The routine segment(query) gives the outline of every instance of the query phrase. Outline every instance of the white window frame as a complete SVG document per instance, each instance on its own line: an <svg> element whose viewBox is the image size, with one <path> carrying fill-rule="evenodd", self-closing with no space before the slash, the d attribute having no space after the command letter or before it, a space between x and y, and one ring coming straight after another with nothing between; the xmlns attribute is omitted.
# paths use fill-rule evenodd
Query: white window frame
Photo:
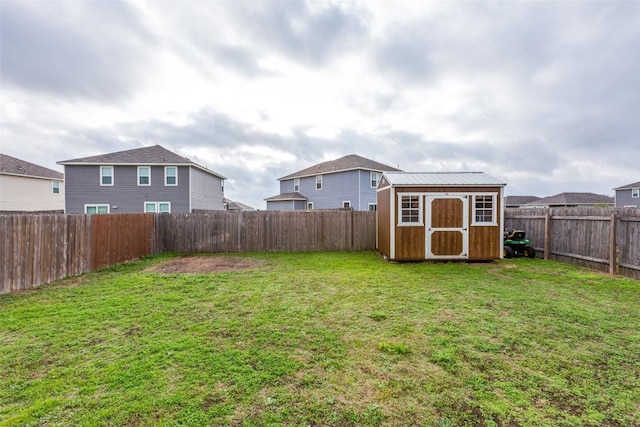
<svg viewBox="0 0 640 427"><path fill-rule="evenodd" d="M162 202L149 201L145 201L143 205L143 212L146 213L171 213L171 202L166 201ZM161 210L161 205L165 205L169 208L166 210ZM152 205L153 209L154 210L148 210L147 207Z"/></svg>
<svg viewBox="0 0 640 427"><path fill-rule="evenodd" d="M492 226L497 226L497 199L498 201L497 193L477 193L472 195L472 221L471 225ZM491 197L491 217L492 215L491 221L481 221L477 220L477 209L481 209L485 210L488 208L478 208L476 205L477 197Z"/></svg>
<svg viewBox="0 0 640 427"><path fill-rule="evenodd" d="M351 205L351 201L343 201L342 204L343 209L347 209L352 207Z"/></svg>
<svg viewBox="0 0 640 427"><path fill-rule="evenodd" d="M293 191L295 192L299 192L300 190L300 180L299 178L295 178L293 181Z"/></svg>
<svg viewBox="0 0 640 427"><path fill-rule="evenodd" d="M114 186L114 166L110 166L102 165L99 168L100 186ZM111 183L107 184L104 183L102 179L106 177L110 177L111 179ZM103 169L107 169L110 170L110 175L104 174L103 173Z"/></svg>
<svg viewBox="0 0 640 427"><path fill-rule="evenodd" d="M220 182L220 187L221 193L224 193L224 179L221 179Z"/></svg>
<svg viewBox="0 0 640 427"><path fill-rule="evenodd" d="M323 184L323 182L322 175L317 175L316 178L316 190L322 190Z"/></svg>
<svg viewBox="0 0 640 427"><path fill-rule="evenodd" d="M634 198L640 198L640 188L632 188L631 191L631 197Z"/></svg>
<svg viewBox="0 0 640 427"><path fill-rule="evenodd" d="M84 207L84 213L89 215L88 209L91 208L95 208L96 212L90 214L109 214L110 212L110 205L108 204L85 204ZM100 207L105 208L106 206L106 212L99 212Z"/></svg>
<svg viewBox="0 0 640 427"><path fill-rule="evenodd" d="M151 166L138 166L137 169L137 185L140 186L151 186ZM148 183L144 184L140 182L142 177L144 177L148 178ZM141 169L147 169L148 171L148 175L145 175L147 176L141 174Z"/></svg>
<svg viewBox="0 0 640 427"><path fill-rule="evenodd" d="M377 203L368 203L368 211L377 211Z"/></svg>
<svg viewBox="0 0 640 427"><path fill-rule="evenodd" d="M370 184L371 188L377 188L379 184L382 174L383 173L370 171Z"/></svg>
<svg viewBox="0 0 640 427"><path fill-rule="evenodd" d="M178 186L178 167L176 166L165 166L164 169L164 185L167 186ZM169 176L167 173L168 169L174 169L175 171L175 175L173 176ZM171 184L167 182L169 177L175 177L175 183Z"/></svg>
<svg viewBox="0 0 640 427"><path fill-rule="evenodd" d="M306 210L308 210L309 211L314 209L314 203L312 202L307 202L306 206Z"/></svg>
<svg viewBox="0 0 640 427"><path fill-rule="evenodd" d="M424 198L423 194L417 193L398 193L398 226L424 226ZM403 197L417 198L418 204L418 221L411 221L403 222L403 210L413 210L417 208L411 206L407 208L403 208ZM409 200L410 204L413 201Z"/></svg>
<svg viewBox="0 0 640 427"><path fill-rule="evenodd" d="M60 181L57 181L53 180L52 183L52 194L60 194Z"/></svg>

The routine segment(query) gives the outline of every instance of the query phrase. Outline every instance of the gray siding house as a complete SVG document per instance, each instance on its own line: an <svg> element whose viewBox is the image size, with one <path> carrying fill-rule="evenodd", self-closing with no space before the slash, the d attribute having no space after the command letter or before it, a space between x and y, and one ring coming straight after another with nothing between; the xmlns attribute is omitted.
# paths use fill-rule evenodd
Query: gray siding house
<svg viewBox="0 0 640 427"><path fill-rule="evenodd" d="M190 213L197 210L224 210L224 184L225 177L160 146L153 146L57 162L65 167L65 213L73 214L163 212L172 213Z"/></svg>
<svg viewBox="0 0 640 427"><path fill-rule="evenodd" d="M266 199L267 210L300 210L323 209L349 209L361 211L376 210L376 189L383 171L398 171L398 169L352 154L340 158L336 160L324 162L299 171L280 178L280 194Z"/></svg>
<svg viewBox="0 0 640 427"><path fill-rule="evenodd" d="M640 181L622 186L614 189L615 193L615 207L620 208L631 207L640 208Z"/></svg>

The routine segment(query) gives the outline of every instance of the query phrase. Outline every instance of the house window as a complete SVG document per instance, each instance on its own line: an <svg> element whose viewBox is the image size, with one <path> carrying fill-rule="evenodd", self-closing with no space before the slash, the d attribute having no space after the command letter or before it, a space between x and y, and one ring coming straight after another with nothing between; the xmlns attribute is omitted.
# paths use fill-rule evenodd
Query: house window
<svg viewBox="0 0 640 427"><path fill-rule="evenodd" d="M307 210L312 210L314 209L314 205L313 202L308 202L307 205Z"/></svg>
<svg viewBox="0 0 640 427"><path fill-rule="evenodd" d="M375 203L369 203L368 206L368 210L371 211L377 211L377 204Z"/></svg>
<svg viewBox="0 0 640 427"><path fill-rule="evenodd" d="M399 225L422 225L423 221L422 216L422 197L419 195L401 195L400 194L399 216Z"/></svg>
<svg viewBox="0 0 640 427"><path fill-rule="evenodd" d="M299 192L300 190L300 180L298 179L294 179L293 186L293 191L295 192Z"/></svg>
<svg viewBox="0 0 640 427"><path fill-rule="evenodd" d="M140 166L137 168L138 172L138 186L150 186L150 180L151 168L148 166Z"/></svg>
<svg viewBox="0 0 640 427"><path fill-rule="evenodd" d="M166 166L165 169L165 186L177 186L178 184L177 171L177 167L173 166Z"/></svg>
<svg viewBox="0 0 640 427"><path fill-rule="evenodd" d="M351 202L349 201L343 201L343 207L344 209L348 209L351 208Z"/></svg>
<svg viewBox="0 0 640 427"><path fill-rule="evenodd" d="M52 181L52 193L55 194L59 194L60 192L60 182L58 181Z"/></svg>
<svg viewBox="0 0 640 427"><path fill-rule="evenodd" d="M381 173L375 172L370 172L370 179L371 187L373 188L377 188L381 177Z"/></svg>
<svg viewBox="0 0 640 427"><path fill-rule="evenodd" d="M87 204L84 206L85 210L85 214L108 214L110 211L110 206L107 204L97 204L93 205Z"/></svg>
<svg viewBox="0 0 640 427"><path fill-rule="evenodd" d="M317 177L316 175L316 190L322 190L322 175L318 175Z"/></svg>
<svg viewBox="0 0 640 427"><path fill-rule="evenodd" d="M144 202L144 213L171 213L171 206L170 202Z"/></svg>
<svg viewBox="0 0 640 427"><path fill-rule="evenodd" d="M224 181L225 180L221 179L220 184L221 193L224 193Z"/></svg>
<svg viewBox="0 0 640 427"><path fill-rule="evenodd" d="M631 191L631 197L634 198L640 198L640 188L633 188Z"/></svg>
<svg viewBox="0 0 640 427"><path fill-rule="evenodd" d="M474 195L473 212L474 224L496 225L496 210L495 195Z"/></svg>
<svg viewBox="0 0 640 427"><path fill-rule="evenodd" d="M113 166L101 166L100 169L100 185L103 186L113 186Z"/></svg>

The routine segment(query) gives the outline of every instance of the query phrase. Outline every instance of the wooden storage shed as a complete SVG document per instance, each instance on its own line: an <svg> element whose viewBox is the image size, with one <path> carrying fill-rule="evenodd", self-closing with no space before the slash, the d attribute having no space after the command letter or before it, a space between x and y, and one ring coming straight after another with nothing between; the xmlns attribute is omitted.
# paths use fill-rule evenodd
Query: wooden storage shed
<svg viewBox="0 0 640 427"><path fill-rule="evenodd" d="M464 260L490 260L503 257L504 183L482 172L423 173L401 172L383 172L377 191L377 227L376 244L379 251L391 260L420 260L441 259Z"/></svg>

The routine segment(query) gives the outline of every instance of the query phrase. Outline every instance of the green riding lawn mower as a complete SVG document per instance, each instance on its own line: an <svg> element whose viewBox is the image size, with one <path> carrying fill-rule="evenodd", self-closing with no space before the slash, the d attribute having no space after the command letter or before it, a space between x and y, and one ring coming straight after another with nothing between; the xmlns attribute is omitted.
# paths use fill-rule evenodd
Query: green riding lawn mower
<svg viewBox="0 0 640 427"><path fill-rule="evenodd" d="M503 254L504 258L521 257L535 258L536 255L535 250L530 240L526 238L526 233L522 230L506 229L504 233L504 249Z"/></svg>

